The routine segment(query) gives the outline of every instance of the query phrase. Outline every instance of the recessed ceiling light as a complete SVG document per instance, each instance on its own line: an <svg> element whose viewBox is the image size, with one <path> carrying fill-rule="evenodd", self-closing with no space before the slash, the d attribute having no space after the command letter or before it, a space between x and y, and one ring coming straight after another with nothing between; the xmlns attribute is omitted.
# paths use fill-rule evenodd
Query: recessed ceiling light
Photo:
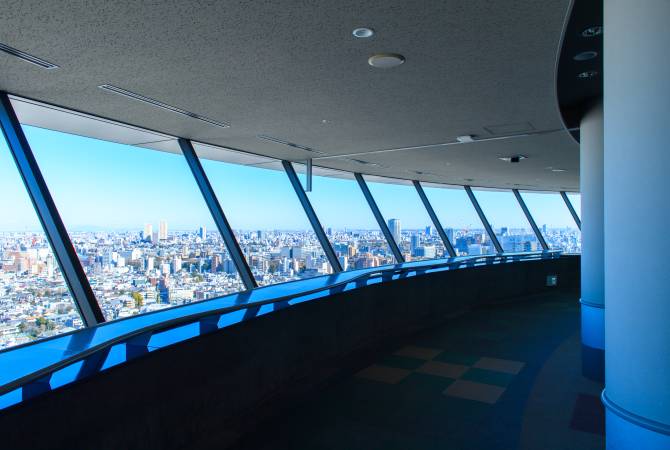
<svg viewBox="0 0 670 450"><path fill-rule="evenodd" d="M551 170L551 171L556 173L565 172L568 170L564 169L554 168L552 169Z"/></svg>
<svg viewBox="0 0 670 450"><path fill-rule="evenodd" d="M223 128L228 128L230 125L226 123L205 117L195 113L176 107L137 93L130 91L111 85L106 84L98 86L98 87L104 90L152 105L169 111L189 117Z"/></svg>
<svg viewBox="0 0 670 450"><path fill-rule="evenodd" d="M58 65L49 62L45 60L32 55L7 45L0 42L0 50L6 53L19 58L25 61L41 67L45 69L55 69L59 67Z"/></svg>
<svg viewBox="0 0 670 450"><path fill-rule="evenodd" d="M513 155L511 156L503 157L499 157L500 160L503 161L510 163L518 163L523 160L527 159L527 156L523 155Z"/></svg>
<svg viewBox="0 0 670 450"><path fill-rule="evenodd" d="M382 53L371 56L368 60L368 64L376 68L386 69L396 67L404 63L405 61L405 57L399 54L389 53Z"/></svg>
<svg viewBox="0 0 670 450"><path fill-rule="evenodd" d="M584 61L592 59L597 57L598 53L595 51L586 51L579 53L574 56L573 59L577 61Z"/></svg>
<svg viewBox="0 0 670 450"><path fill-rule="evenodd" d="M598 74L598 72L594 70L588 70L590 71L585 71L578 74L577 77L581 79L590 79L596 77Z"/></svg>
<svg viewBox="0 0 670 450"><path fill-rule="evenodd" d="M354 29L352 33L354 37L359 38L368 38L372 37L375 33L373 29L365 27L360 27L362 28L358 28Z"/></svg>
<svg viewBox="0 0 670 450"><path fill-rule="evenodd" d="M473 135L463 135L457 137L456 140L461 143L470 143L475 141L475 136Z"/></svg>
<svg viewBox="0 0 670 450"><path fill-rule="evenodd" d="M581 34L584 37L594 37L602 34L603 31L602 26L595 26L584 29Z"/></svg>

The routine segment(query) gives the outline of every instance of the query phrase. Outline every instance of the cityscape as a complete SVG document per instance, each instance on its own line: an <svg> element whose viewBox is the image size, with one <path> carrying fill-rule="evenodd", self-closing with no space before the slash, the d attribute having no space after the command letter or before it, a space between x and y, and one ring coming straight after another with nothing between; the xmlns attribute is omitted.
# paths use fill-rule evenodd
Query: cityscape
<svg viewBox="0 0 670 450"><path fill-rule="evenodd" d="M107 321L243 291L244 287L219 233L201 226L196 230L170 230L167 220L145 225L141 230L113 231L76 231L69 235ZM6 348L81 328L83 324L44 234L25 232L0 232L0 349ZM332 270L314 232L309 230L238 230L236 236L256 280L262 286L329 274ZM328 227L325 231L344 270L361 269L393 264L395 260L380 230L335 229ZM446 250L436 230L431 225L420 229L403 229L400 219L389 219L387 224L406 261L447 257ZM459 256L490 254L495 251L484 230L472 228L446 228L445 232ZM495 231L505 252L523 252L540 250L537 240L531 230L501 227ZM542 232L550 247L572 253L581 251L580 232L575 228L552 228L542 225Z"/></svg>

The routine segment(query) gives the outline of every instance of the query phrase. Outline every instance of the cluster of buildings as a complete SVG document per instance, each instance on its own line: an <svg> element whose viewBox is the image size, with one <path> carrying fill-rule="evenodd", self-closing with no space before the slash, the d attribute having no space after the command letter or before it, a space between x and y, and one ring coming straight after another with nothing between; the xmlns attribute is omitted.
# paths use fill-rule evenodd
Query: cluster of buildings
<svg viewBox="0 0 670 450"><path fill-rule="evenodd" d="M208 232L204 226L194 230L169 232L168 222L160 221L156 232L152 224L146 224L141 231L71 232L71 239L107 321L242 291L244 286L218 232ZM44 234L35 232L0 233L0 349L76 329L83 325ZM332 273L332 269L313 231L258 230L237 232L238 242L259 285L268 285ZM328 228L326 233L344 270L361 269L393 264L395 259L380 230L335 230ZM431 225L419 230L403 230L399 219L390 219L387 225L407 261L446 257L446 250L439 236ZM459 229L447 228L445 232L460 256L493 253L494 249L483 229ZM527 230L500 228L498 235L505 252L533 251L539 249L535 236ZM580 252L580 237L577 229L547 229L545 225L542 230L550 246L569 252Z"/></svg>

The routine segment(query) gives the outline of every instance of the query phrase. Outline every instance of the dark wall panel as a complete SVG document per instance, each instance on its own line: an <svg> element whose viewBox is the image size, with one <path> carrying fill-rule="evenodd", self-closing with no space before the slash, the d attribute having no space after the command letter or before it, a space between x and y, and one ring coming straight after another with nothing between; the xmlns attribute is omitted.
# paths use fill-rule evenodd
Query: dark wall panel
<svg viewBox="0 0 670 450"><path fill-rule="evenodd" d="M19 405L0 414L3 449L158 449L205 448L213 441L224 447L227 442L234 442L241 430L248 430L271 409L277 399L289 397L298 385L301 393L332 376L345 360L415 331L441 323L449 316L479 305L512 300L516 297L550 290L577 291L579 287L579 256L566 256L553 260L520 262L435 273L384 283L307 302L155 352L91 378ZM546 277L551 274L559 275L558 287L546 287Z"/></svg>

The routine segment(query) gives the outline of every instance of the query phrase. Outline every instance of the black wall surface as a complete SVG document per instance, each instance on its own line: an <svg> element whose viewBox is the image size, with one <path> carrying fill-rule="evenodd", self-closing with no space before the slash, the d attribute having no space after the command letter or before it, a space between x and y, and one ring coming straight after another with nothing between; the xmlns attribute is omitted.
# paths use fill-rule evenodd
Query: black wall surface
<svg viewBox="0 0 670 450"><path fill-rule="evenodd" d="M34 399L0 413L0 449L160 449L207 448L215 441L219 449L236 440L240 432L252 429L255 421L266 416L280 399L285 399L298 389L303 392L334 375L345 360L412 332L442 323L450 316L479 305L509 301L519 296L552 290L575 291L579 290L579 256L564 256L556 260L530 261L447 271L388 282L303 303L151 353L130 363L112 368L102 374ZM547 275L558 274L558 287L546 287Z"/></svg>

